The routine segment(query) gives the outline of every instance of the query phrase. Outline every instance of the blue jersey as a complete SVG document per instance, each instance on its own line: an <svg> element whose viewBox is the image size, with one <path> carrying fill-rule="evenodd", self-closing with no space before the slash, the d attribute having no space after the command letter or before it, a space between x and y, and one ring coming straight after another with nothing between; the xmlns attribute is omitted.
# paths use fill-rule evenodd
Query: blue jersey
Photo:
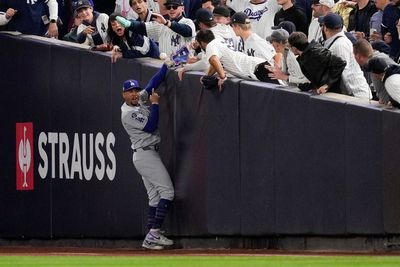
<svg viewBox="0 0 400 267"><path fill-rule="evenodd" d="M48 8L45 0L0 0L0 7L1 11L6 11L9 7L18 10L16 14L7 25L6 29L12 31L18 31L25 34L42 35L46 34L47 29L47 25L43 22L49 22L49 17Z"/></svg>

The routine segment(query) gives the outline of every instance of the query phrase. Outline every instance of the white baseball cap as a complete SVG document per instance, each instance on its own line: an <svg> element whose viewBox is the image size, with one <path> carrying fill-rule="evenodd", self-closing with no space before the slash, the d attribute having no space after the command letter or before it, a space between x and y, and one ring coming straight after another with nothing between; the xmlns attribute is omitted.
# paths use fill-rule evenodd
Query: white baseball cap
<svg viewBox="0 0 400 267"><path fill-rule="evenodd" d="M314 0L313 3L313 4L317 4L324 5L330 8L333 8L335 4L334 0Z"/></svg>

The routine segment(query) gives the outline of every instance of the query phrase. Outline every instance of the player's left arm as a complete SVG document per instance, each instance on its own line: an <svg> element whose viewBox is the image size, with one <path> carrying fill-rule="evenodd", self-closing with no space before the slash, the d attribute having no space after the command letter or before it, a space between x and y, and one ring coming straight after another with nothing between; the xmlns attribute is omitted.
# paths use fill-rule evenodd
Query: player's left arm
<svg viewBox="0 0 400 267"><path fill-rule="evenodd" d="M49 16L50 22L48 28L48 37L53 37L57 38L58 36L58 28L57 24L58 16L58 4L56 0L48 0L46 3L48 7L49 11Z"/></svg>
<svg viewBox="0 0 400 267"><path fill-rule="evenodd" d="M146 86L145 89L149 96L152 94L153 89L157 89L162 82L164 81L168 68L166 64L163 64L159 71L152 77Z"/></svg>

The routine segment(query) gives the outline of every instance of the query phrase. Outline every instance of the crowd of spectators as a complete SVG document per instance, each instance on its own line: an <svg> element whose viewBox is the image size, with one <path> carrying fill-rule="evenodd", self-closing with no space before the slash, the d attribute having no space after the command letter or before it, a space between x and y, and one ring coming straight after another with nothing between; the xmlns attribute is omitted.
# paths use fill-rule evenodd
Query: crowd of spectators
<svg viewBox="0 0 400 267"><path fill-rule="evenodd" d="M84 44L97 51L110 51L113 63L120 58L147 57L169 59L184 47L188 49L187 61L177 70L180 80L186 71L196 70L216 76L219 88L223 89L223 83L229 76L293 86L319 94L335 92L365 99L375 99L384 104L392 103L396 107L400 101L399 65L400 49L400 0L237 0L116 0L113 6L113 14L96 11L96 0L0 0L0 29Z"/></svg>

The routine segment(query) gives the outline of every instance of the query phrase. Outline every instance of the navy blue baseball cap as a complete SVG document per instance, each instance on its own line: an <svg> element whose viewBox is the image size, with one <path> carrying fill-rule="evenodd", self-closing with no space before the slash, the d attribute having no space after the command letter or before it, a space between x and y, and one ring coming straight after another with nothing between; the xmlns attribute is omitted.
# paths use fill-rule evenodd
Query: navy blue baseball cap
<svg viewBox="0 0 400 267"><path fill-rule="evenodd" d="M243 12L236 12L231 18L231 24L235 23L240 24L250 24L251 22L248 16Z"/></svg>
<svg viewBox="0 0 400 267"><path fill-rule="evenodd" d="M390 53L391 48L390 47L387 43L382 40L378 40L370 43L373 49L386 54L389 55Z"/></svg>
<svg viewBox="0 0 400 267"><path fill-rule="evenodd" d="M140 88L139 84L137 80L130 79L132 80L126 80L123 84L123 92L125 92L133 89L136 90L141 90L141 86Z"/></svg>
<svg viewBox="0 0 400 267"><path fill-rule="evenodd" d="M80 0L72 2L72 7L74 11L75 12L82 8L91 7L91 8L93 7L90 1L88 0Z"/></svg>
<svg viewBox="0 0 400 267"><path fill-rule="evenodd" d="M378 57L373 57L368 61L368 65L367 70L370 72L377 74L381 74L385 72L389 65L388 64L385 60L385 59Z"/></svg>
<svg viewBox="0 0 400 267"><path fill-rule="evenodd" d="M183 0L165 0L167 1L163 4L166 6L183 6L184 4Z"/></svg>
<svg viewBox="0 0 400 267"><path fill-rule="evenodd" d="M214 18L213 15L208 9L201 8L197 10L195 14L195 22L200 22L205 23L213 21Z"/></svg>
<svg viewBox="0 0 400 267"><path fill-rule="evenodd" d="M276 26L272 26L271 29L275 30L279 29L283 29L287 31L290 34L295 31L296 31L296 27L294 23L290 21L282 21Z"/></svg>
<svg viewBox="0 0 400 267"><path fill-rule="evenodd" d="M321 25L325 25L328 29L339 29L343 28L343 18L339 15L335 13L328 13L327 15L319 17L318 21Z"/></svg>
<svg viewBox="0 0 400 267"><path fill-rule="evenodd" d="M230 13L229 9L225 6L218 6L216 7L215 7L213 11L213 15L216 16L228 17L228 18L230 17Z"/></svg>

